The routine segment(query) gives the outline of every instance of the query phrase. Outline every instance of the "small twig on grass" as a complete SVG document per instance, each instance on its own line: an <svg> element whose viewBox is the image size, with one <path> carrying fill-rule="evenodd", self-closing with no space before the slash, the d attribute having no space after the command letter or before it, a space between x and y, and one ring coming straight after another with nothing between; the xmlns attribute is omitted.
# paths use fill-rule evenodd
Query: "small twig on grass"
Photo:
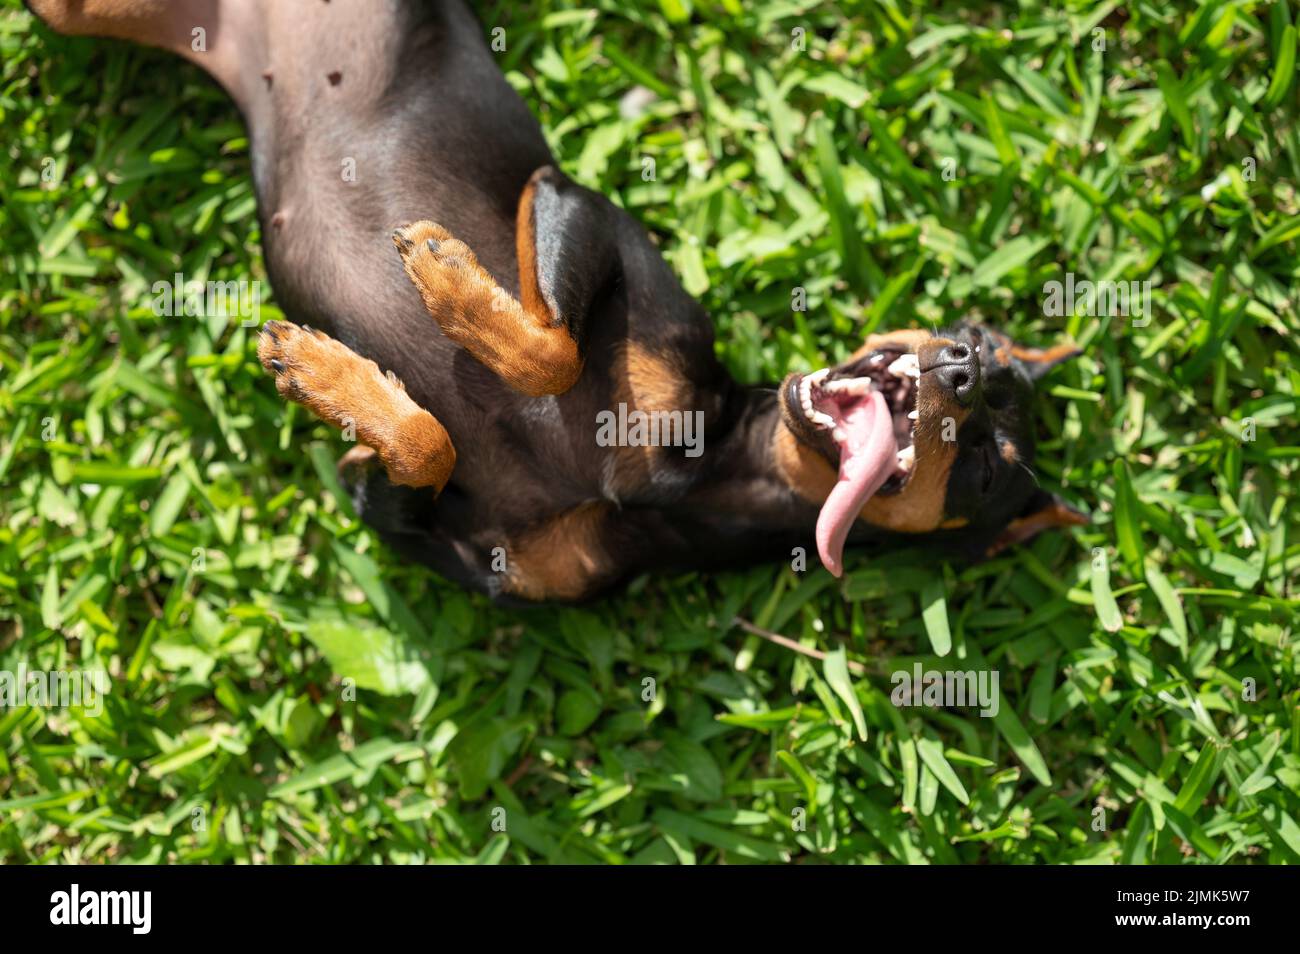
<svg viewBox="0 0 1300 954"><path fill-rule="evenodd" d="M511 787L525 775L533 762L533 756L528 753L525 757L506 779L504 784L508 787Z"/></svg>
<svg viewBox="0 0 1300 954"><path fill-rule="evenodd" d="M745 631L783 647L812 658L824 661L827 656L824 652L802 645L794 640L777 633L759 627L740 617L736 617L733 622ZM860 675L865 675L868 671L864 665L851 660L847 660L847 665L850 671Z"/></svg>

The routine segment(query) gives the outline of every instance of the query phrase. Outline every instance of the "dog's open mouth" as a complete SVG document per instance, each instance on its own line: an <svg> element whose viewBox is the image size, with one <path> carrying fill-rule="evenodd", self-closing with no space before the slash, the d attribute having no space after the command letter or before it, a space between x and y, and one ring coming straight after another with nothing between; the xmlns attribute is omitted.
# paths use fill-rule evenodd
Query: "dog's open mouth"
<svg viewBox="0 0 1300 954"><path fill-rule="evenodd" d="M898 493L915 470L914 443L920 371L917 354L880 349L847 366L789 378L787 382L786 406L792 414L799 414L802 435L838 468L838 478L819 514L815 533L822 564L835 576L841 575L843 547L856 517L873 495Z"/></svg>

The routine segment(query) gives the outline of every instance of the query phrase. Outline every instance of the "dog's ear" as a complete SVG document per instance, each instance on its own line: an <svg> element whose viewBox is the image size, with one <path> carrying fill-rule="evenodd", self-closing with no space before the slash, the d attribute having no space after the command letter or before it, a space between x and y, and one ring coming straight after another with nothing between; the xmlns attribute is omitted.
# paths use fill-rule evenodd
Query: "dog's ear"
<svg viewBox="0 0 1300 954"><path fill-rule="evenodd" d="M1005 549L1026 542L1045 530L1089 524L1088 516L1055 495L1037 487L1020 514L1007 525L996 540L987 550L986 556L991 557Z"/></svg>
<svg viewBox="0 0 1300 954"><path fill-rule="evenodd" d="M985 338L994 346L993 357L997 364L1005 367L1014 366L1021 370L1028 379L1035 382L1056 366L1083 353L1081 349L1072 343L1063 343L1046 348L1038 348L1020 345L1004 334L985 326L980 326Z"/></svg>
<svg viewBox="0 0 1300 954"><path fill-rule="evenodd" d="M1032 381L1036 381L1054 367L1068 360L1080 356L1083 350L1071 343L1063 343L1047 348L1028 347L1012 344L1011 353L1012 360L1018 363Z"/></svg>

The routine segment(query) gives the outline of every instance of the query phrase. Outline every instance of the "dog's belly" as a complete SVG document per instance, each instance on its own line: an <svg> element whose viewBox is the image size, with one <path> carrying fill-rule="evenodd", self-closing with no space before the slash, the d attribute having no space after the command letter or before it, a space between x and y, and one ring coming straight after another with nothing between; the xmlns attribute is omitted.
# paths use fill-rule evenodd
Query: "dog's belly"
<svg viewBox="0 0 1300 954"><path fill-rule="evenodd" d="M317 0L280 0L263 8L266 79L237 97L250 129L264 250L277 302L292 320L317 327L399 376L413 398L446 425L461 456L457 476L465 483L481 468L510 472L510 461L488 455L480 462L474 446L499 441L492 407L510 399L501 382L441 335L402 268L390 236L397 227L423 218L438 221L467 243L503 287L516 293L515 218L517 199L533 170L552 161L538 124L504 79L476 20L461 3L373 2L323 5Z"/></svg>
<svg viewBox="0 0 1300 954"><path fill-rule="evenodd" d="M711 330L702 312L674 318L666 299L678 286L637 222L622 220L623 267L629 283L651 299L610 304L594 324L587 367L577 385L560 397L526 399L441 333L405 273L390 237L396 228L421 219L435 220L468 245L504 290L517 295L516 214L519 197L534 170L554 162L536 121L505 80L484 38L484 29L460 3L377 2L320 4L318 0L280 0L252 8L265 20L256 42L243 46L258 81L232 90L249 127L264 249L277 303L292 321L317 327L401 378L410 396L447 428L458 458L444 497L418 505L403 490L392 507L369 494L367 517L383 531L402 537L402 550L462 579L448 560L475 576L491 566L497 546L515 552L526 538L543 541L528 548L536 565L549 569L557 543L534 532L577 511L591 534L627 524L638 505L660 503L685 491L698 464L690 458L678 470L653 450L596 446L597 414L627 406L694 414L695 403L673 389L694 352L712 359ZM666 365L629 357L621 344L641 334L678 359ZM653 323L697 328L686 342ZM622 548L609 554L609 574L632 555ZM637 366L652 392L636 394ZM696 307L682 294L681 309Z"/></svg>
<svg viewBox="0 0 1300 954"><path fill-rule="evenodd" d="M278 0L259 9L266 23L255 58L266 61L264 78L236 96L249 126L265 253L276 297L286 313L321 328L400 375L415 392L426 377L441 378L449 357L394 252L390 236L396 227L422 218L438 221L469 244L506 289L515 288L514 206L528 176L552 160L536 121L504 80L474 18L461 3L378 2L321 4L318 0Z"/></svg>
<svg viewBox="0 0 1300 954"><path fill-rule="evenodd" d="M530 401L513 392L493 373L442 335L404 272L390 236L395 228L420 219L436 220L468 245L502 287L517 295L516 206L523 187L535 169L554 162L536 121L504 79L478 23L460 3L375 2L321 5L318 0L278 0L264 10L267 79L236 97L250 129L264 250L277 303L291 320L317 327L401 378L409 394L445 426L458 453L450 493L434 507L420 509L420 519L436 526L388 528L405 532L429 529L443 548L451 540L483 561L520 528L543 522L600 493L602 471L590 454L596 409L610 405L609 384L597 373L561 397Z"/></svg>

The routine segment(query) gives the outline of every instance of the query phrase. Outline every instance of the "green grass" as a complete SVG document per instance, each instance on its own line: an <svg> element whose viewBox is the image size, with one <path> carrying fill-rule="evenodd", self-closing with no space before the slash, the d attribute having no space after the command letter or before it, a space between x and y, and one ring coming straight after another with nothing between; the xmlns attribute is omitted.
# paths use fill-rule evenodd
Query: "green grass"
<svg viewBox="0 0 1300 954"><path fill-rule="evenodd" d="M484 25L508 28L502 66L540 119L566 171L632 210L658 237L681 278L715 315L721 358L747 383L842 358L871 330L981 317L1034 345L1072 336L1088 354L1052 373L1044 388L1039 476L1095 519L979 566L943 566L921 553L851 560L845 582L775 564L744 573L637 579L625 593L583 609L500 610L389 554L329 489L338 436L278 399L253 356L253 333L221 318L156 318L149 306L155 280L264 279L244 132L231 105L194 69L156 51L52 36L9 0L0 13L0 669L108 669L113 681L102 715L29 706L0 711L0 859L15 861L397 862L401 861L1202 863L1300 861L1300 676L1297 667L1297 305L1299 223L1294 11L1284 3L939 5L662 0L628 13L623 3L479 6ZM999 671L1001 714L891 706L891 672L925 666ZM1070 271L1082 278L1153 281L1154 319L1045 317L1042 286ZM619 98L638 82L658 97L640 118L620 119ZM809 658L756 633L777 632L828 658ZM790 310L794 286L807 289L808 311Z"/></svg>

